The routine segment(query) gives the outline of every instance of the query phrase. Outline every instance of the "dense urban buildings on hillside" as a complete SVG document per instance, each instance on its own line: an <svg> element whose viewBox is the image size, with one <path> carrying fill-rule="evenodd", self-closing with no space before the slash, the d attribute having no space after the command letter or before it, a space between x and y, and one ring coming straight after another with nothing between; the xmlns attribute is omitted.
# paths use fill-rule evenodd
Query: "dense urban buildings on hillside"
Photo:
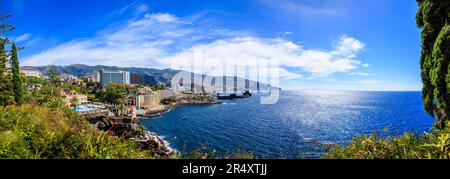
<svg viewBox="0 0 450 179"><path fill-rule="evenodd" d="M20 73L23 73L25 76L30 77L39 77L37 78L43 77L42 73L38 70L34 68L28 67L22 67L24 68L20 68Z"/></svg>

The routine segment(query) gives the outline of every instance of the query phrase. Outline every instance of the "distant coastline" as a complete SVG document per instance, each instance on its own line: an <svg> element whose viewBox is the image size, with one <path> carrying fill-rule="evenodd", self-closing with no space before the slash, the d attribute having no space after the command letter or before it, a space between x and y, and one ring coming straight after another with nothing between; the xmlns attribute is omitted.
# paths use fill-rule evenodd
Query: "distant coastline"
<svg viewBox="0 0 450 179"><path fill-rule="evenodd" d="M96 73L99 70L110 70L119 71L117 70L128 71L134 73L146 74L151 75L155 77L157 83L170 84L172 78L177 74L181 72L183 73L192 74L190 72L172 69L160 69L141 67L124 67L101 65L92 66L81 64L72 64L74 65L59 66L55 65L39 66L23 66L20 68L31 68L35 69L39 71L44 75L49 75L49 69L54 67L58 73L58 75L65 74L69 75L73 75L80 78L88 78L95 79ZM263 83L252 80L249 80L252 86L256 86L256 83L260 83L261 86L270 86L267 84ZM194 74L194 78L200 78L204 76L200 74ZM245 79L238 77L238 80L245 80ZM232 78L231 76L226 78Z"/></svg>

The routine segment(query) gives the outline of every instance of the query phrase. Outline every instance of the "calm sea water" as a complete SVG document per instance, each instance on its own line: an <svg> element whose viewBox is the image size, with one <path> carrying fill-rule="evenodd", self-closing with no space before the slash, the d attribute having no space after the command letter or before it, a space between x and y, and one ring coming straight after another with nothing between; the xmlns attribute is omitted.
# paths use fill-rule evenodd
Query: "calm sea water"
<svg viewBox="0 0 450 179"><path fill-rule="evenodd" d="M362 134L369 134L373 131L382 131L387 128L392 135L399 135L408 131L414 131L419 132L428 131L432 125L433 119L423 112L420 92L354 92L332 91L300 92L290 92L282 91L278 104L270 105L260 105L258 96L240 100L226 100L224 104L216 105L183 107L177 108L159 118L142 120L143 124L151 131L156 132L169 142L170 146L180 151L191 151L196 147L206 144L210 148L216 149L221 153L233 152L239 149L253 152L256 157L261 158L320 158L324 153L324 143L346 144L352 137Z"/></svg>

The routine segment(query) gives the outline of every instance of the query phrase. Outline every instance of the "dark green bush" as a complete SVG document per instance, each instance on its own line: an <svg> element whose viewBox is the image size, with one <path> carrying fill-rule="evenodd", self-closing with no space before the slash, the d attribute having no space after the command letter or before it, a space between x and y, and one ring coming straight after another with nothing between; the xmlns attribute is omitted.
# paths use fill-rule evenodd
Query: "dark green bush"
<svg viewBox="0 0 450 179"><path fill-rule="evenodd" d="M328 159L450 159L450 129L446 128L446 129L420 135L413 133L406 133L401 136L395 137L386 137L388 138L381 137L377 133L367 136L361 136L354 139L346 146L332 145L328 146L328 152L325 158Z"/></svg>
<svg viewBox="0 0 450 179"><path fill-rule="evenodd" d="M147 151L140 151L135 141L129 140L119 137L111 136L106 133L95 130L81 117L76 113L66 107L54 108L41 107L36 105L25 105L23 106L14 106L0 107L0 158L13 159L122 159L145 158L153 158L151 154Z"/></svg>

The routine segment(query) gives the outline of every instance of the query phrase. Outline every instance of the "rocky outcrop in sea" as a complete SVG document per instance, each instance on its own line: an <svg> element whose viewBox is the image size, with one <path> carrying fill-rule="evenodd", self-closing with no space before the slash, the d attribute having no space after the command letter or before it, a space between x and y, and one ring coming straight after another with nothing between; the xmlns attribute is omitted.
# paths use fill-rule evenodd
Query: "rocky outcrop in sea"
<svg viewBox="0 0 450 179"><path fill-rule="evenodd" d="M149 150L157 157L165 158L169 158L175 155L175 151L170 147L166 141L165 141L155 133L148 131L144 130L142 126L140 125L138 120L134 120L130 117L109 117L104 115L99 114L95 115L89 115L85 117L92 125L94 127L99 130L106 131L110 132L117 136L124 136L126 134L136 141L139 147L143 150Z"/></svg>

